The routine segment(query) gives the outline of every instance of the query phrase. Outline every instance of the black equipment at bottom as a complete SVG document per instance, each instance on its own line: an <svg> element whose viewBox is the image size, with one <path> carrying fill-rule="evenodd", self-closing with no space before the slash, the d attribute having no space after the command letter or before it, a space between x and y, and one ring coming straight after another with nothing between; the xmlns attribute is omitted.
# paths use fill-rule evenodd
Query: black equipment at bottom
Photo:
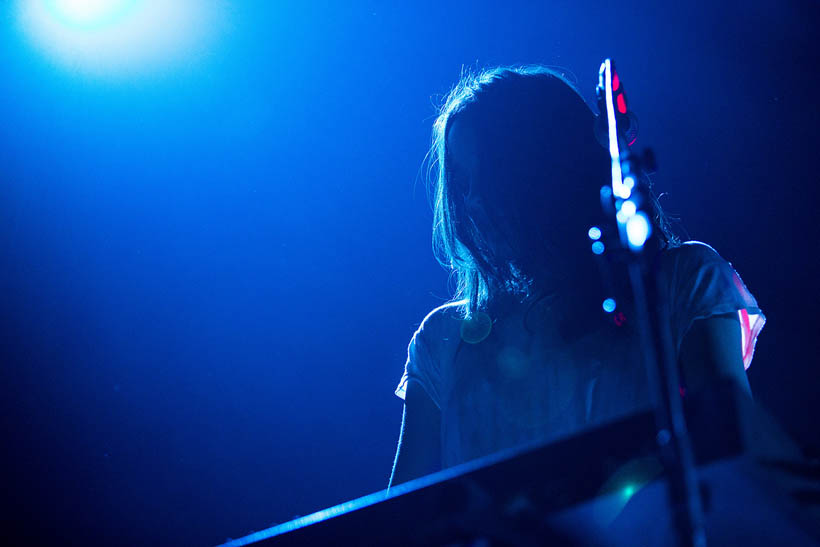
<svg viewBox="0 0 820 547"><path fill-rule="evenodd" d="M659 461L653 413L649 410L557 441L503 452L430 475L231 541L224 546L353 545L674 545L675 539L663 468ZM804 460L798 448L749 397L728 384L707 392L686 397L684 404L691 435L704 514L707 540L714 545L820 545L820 464Z"/></svg>

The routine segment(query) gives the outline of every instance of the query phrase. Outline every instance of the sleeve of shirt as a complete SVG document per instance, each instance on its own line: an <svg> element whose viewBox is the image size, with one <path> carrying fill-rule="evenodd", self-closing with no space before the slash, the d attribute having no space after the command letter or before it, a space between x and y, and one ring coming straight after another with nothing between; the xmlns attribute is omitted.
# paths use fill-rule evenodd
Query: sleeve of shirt
<svg viewBox="0 0 820 547"><path fill-rule="evenodd" d="M752 361L757 338L765 323L765 316L754 298L730 263L726 261L711 247L703 243L693 241L684 243L680 248L675 250L670 299L671 306L671 325L673 338L678 348L689 329L696 320L729 313L737 313L739 318L744 366L748 369Z"/></svg>
<svg viewBox="0 0 820 547"><path fill-rule="evenodd" d="M457 337L457 328L460 323L457 310L464 302L454 302L437 308L428 314L415 333L410 342L403 374L395 391L397 396L404 400L408 381L412 379L422 386L436 405L441 409L441 401L443 380L442 373L442 362L446 361L452 352L453 344Z"/></svg>

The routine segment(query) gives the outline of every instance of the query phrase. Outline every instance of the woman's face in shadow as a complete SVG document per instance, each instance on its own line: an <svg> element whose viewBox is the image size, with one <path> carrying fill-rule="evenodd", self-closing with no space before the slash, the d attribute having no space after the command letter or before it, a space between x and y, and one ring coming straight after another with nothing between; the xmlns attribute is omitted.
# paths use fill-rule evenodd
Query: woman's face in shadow
<svg viewBox="0 0 820 547"><path fill-rule="evenodd" d="M481 175L481 156L478 146L479 134L464 121L455 120L449 130L447 140L448 153L451 163L451 172L455 173L460 183L454 189L459 195L455 198L462 201L467 214L482 234L487 244L494 250L496 254L510 260L515 256L515 252L500 232L500 227L491 219L491 201L479 182Z"/></svg>
<svg viewBox="0 0 820 547"><path fill-rule="evenodd" d="M520 126L504 118L500 123L476 127L472 120L454 119L447 134L447 149L451 172L458 173L458 182L452 189L463 202L465 210L496 255L507 260L524 260L530 254L583 252L587 251L586 231L600 216L599 188L608 182L609 166L607 153L596 141L593 130L594 116L578 97L582 108L545 120L543 126L530 119Z"/></svg>

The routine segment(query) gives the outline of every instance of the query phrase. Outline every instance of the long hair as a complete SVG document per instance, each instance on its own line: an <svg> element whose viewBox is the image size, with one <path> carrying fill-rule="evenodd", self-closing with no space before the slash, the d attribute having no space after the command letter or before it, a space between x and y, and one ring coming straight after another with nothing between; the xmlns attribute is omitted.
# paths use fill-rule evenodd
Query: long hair
<svg viewBox="0 0 820 547"><path fill-rule="evenodd" d="M456 285L453 301L462 301L462 313L468 318L499 292L524 296L567 263L568 253L584 252L587 246L573 240L600 217L598 196L599 187L609 178L608 154L594 141L593 126L596 117L572 83L561 73L542 66L498 67L464 75L444 99L433 127L430 173L432 188L434 254L439 262L454 274ZM653 220L661 247L678 244L661 209L652 196ZM469 137L470 163L455 158L449 135L456 121Z"/></svg>

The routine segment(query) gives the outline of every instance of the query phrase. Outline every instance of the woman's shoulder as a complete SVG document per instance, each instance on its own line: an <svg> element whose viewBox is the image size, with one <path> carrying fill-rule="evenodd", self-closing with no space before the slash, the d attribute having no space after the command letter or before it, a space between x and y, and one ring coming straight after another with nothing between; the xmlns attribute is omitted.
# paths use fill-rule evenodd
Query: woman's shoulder
<svg viewBox="0 0 820 547"><path fill-rule="evenodd" d="M410 345L411 353L416 353L422 352L437 362L454 354L460 340L460 329L463 322L464 313L467 301L452 301L435 308L427 314L416 331Z"/></svg>
<svg viewBox="0 0 820 547"><path fill-rule="evenodd" d="M708 244L700 241L690 240L681 243L675 246L662 251L660 260L662 268L673 271L689 271L697 269L707 265L726 262L716 250Z"/></svg>
<svg viewBox="0 0 820 547"><path fill-rule="evenodd" d="M466 308L468 304L468 300L457 300L448 302L435 308L426 315L419 327L418 331L423 332L428 335L444 332L454 329L458 329L464 318Z"/></svg>
<svg viewBox="0 0 820 547"><path fill-rule="evenodd" d="M669 274L670 288L676 297L685 300L692 305L697 304L704 308L711 306L725 308L731 311L742 308L758 313L759 309L756 301L731 263L723 258L715 249L704 243L696 241L688 241L669 251L665 266L661 262L661 270L666 269Z"/></svg>
<svg viewBox="0 0 820 547"><path fill-rule="evenodd" d="M688 258L705 257L718 257L720 256L716 250L710 245L701 241L689 240L680 243L664 251L666 253L676 256L680 256Z"/></svg>

